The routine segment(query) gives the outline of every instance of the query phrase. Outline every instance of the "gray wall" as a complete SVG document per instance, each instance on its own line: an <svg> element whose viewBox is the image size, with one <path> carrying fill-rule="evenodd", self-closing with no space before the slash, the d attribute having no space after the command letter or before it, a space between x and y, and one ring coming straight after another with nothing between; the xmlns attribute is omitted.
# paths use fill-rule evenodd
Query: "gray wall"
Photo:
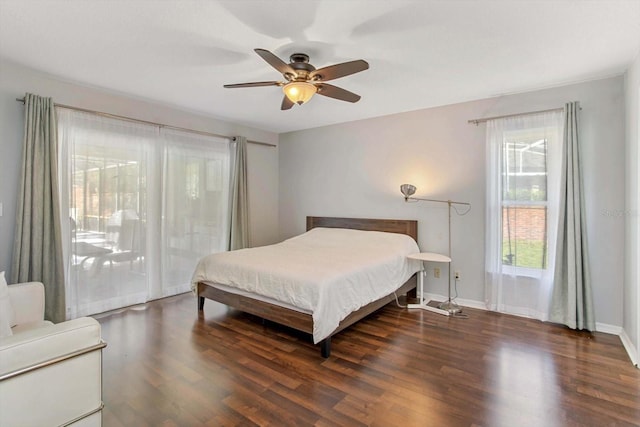
<svg viewBox="0 0 640 427"><path fill-rule="evenodd" d="M419 219L419 243L422 250L447 253L447 205L405 204L399 191L400 184L407 182L418 186L417 196L472 202L472 210L467 216L453 216L452 269L462 272L459 288L460 298L477 302L484 301L485 127L468 124L469 119L561 107L568 101L578 100L582 106L581 143L583 147L587 214L591 264L597 320L605 328L609 325L622 327L622 310L624 255L624 219L615 214L625 207L625 173L624 78L620 76L612 78L556 88L404 113L280 135L280 193L279 220L281 237L285 238L304 231L304 218L308 215ZM428 292L446 295L446 271L440 279L428 278Z"/></svg>
<svg viewBox="0 0 640 427"><path fill-rule="evenodd" d="M624 344L633 348L629 351L635 358L635 363L639 363L640 337L640 279L639 271L640 259L640 205L640 174L639 170L640 160L639 140L640 134L640 54L626 73L625 85L627 121L626 134L626 207L624 213L627 227L625 253L624 319L623 326L626 336L623 336L623 342L626 338L632 342Z"/></svg>
<svg viewBox="0 0 640 427"><path fill-rule="evenodd" d="M68 82L4 61L0 61L0 202L3 206L3 215L0 219L0 270L9 270L15 222L15 205L17 194L23 132L23 106L14 99L24 97L25 91L53 98L54 102L171 125L226 135L242 135L256 141L278 144L278 134L245 127L202 115L119 94ZM248 144L248 155L249 201L251 210L250 221L251 244L255 246L273 243L278 239L278 201L278 148Z"/></svg>

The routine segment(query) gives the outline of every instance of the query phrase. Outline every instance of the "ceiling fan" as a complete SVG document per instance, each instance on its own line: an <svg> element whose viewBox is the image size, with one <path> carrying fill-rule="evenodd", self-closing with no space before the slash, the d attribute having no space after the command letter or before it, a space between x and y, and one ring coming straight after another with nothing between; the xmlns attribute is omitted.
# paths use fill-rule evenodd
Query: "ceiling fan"
<svg viewBox="0 0 640 427"><path fill-rule="evenodd" d="M295 53L290 56L290 64L286 63L268 50L258 48L254 51L274 68L283 74L285 81L275 81L228 84L224 85L225 88L235 88L269 86L281 86L285 95L282 102L281 110L288 110L295 104L301 105L309 101L316 93L321 95L340 100L354 103L361 99L359 95L325 82L360 72L369 69L369 64L363 60L357 60L333 65L317 69L309 63L309 56L303 53Z"/></svg>

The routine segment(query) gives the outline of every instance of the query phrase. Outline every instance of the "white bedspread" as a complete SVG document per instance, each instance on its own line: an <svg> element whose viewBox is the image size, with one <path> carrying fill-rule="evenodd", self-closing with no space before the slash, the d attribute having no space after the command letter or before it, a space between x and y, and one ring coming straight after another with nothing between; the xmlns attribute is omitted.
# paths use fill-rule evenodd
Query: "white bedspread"
<svg viewBox="0 0 640 427"><path fill-rule="evenodd" d="M342 320L352 312L396 290L420 268L419 261L409 260L406 256L419 251L417 244L410 236L400 234L346 229L316 228L303 234L274 245L226 252L209 255L200 260L192 277L192 287L194 291L198 281L204 280L229 286L287 303L312 313L314 324L313 337L315 344L329 336Z"/></svg>

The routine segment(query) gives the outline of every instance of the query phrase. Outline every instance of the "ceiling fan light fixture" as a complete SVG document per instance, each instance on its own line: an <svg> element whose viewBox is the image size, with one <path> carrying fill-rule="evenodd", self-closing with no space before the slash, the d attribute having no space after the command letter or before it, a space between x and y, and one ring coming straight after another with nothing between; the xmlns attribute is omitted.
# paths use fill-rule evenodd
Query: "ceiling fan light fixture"
<svg viewBox="0 0 640 427"><path fill-rule="evenodd" d="M317 87L311 83L299 81L294 81L288 83L283 86L283 91L287 98L293 102L301 105L309 101L317 91Z"/></svg>

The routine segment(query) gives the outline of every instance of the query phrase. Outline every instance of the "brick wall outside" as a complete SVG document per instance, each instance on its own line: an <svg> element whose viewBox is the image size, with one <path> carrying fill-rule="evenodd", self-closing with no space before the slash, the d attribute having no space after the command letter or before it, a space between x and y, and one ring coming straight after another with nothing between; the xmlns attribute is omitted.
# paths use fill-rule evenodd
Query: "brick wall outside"
<svg viewBox="0 0 640 427"><path fill-rule="evenodd" d="M545 237L546 221L546 207L533 207L529 206L523 207L503 207L503 240L509 238L509 224L511 225L510 229L511 233L510 235L512 240L543 241Z"/></svg>

